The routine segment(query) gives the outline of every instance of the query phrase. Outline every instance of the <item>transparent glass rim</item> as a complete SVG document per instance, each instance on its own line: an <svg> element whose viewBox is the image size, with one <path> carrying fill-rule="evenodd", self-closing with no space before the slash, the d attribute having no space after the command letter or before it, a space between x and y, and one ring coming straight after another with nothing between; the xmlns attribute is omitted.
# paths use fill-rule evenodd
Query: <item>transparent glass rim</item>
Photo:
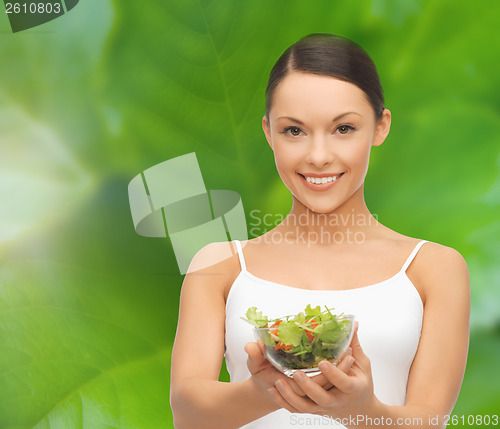
<svg viewBox="0 0 500 429"><path fill-rule="evenodd" d="M355 315L351 314L345 314L340 317L337 318L337 320L351 320L353 323L355 320ZM254 327L254 329L258 331L263 330L276 329L276 327ZM271 320L275 320L275 319L271 319ZM276 320L280 320L278 319L276 319Z"/></svg>

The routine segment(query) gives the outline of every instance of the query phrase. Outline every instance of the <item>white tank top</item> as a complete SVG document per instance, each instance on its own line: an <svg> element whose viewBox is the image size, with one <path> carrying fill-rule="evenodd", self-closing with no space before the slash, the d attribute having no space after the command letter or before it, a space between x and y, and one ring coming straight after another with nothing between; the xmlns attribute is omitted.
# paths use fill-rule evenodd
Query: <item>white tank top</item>
<svg viewBox="0 0 500 429"><path fill-rule="evenodd" d="M251 326L240 318L245 315L248 308L254 306L272 319L303 311L307 304L333 307L336 314L343 313L353 314L359 323L358 336L362 348L371 361L374 389L374 393L380 401L388 405L404 405L409 371L418 346L421 332L423 313L423 306L419 293L406 274L406 270L422 245L427 241L422 239L410 254L400 271L390 278L375 284L348 290L309 290L284 285L259 278L247 271L240 242L235 240L241 266L241 271L235 280L229 292L226 303L225 338L225 358L231 382L239 382L251 377L246 364L247 356L244 347L246 343L255 341ZM326 417L310 414L293 414L284 409L280 409L242 427L247 429L324 428L344 428L346 427Z"/></svg>

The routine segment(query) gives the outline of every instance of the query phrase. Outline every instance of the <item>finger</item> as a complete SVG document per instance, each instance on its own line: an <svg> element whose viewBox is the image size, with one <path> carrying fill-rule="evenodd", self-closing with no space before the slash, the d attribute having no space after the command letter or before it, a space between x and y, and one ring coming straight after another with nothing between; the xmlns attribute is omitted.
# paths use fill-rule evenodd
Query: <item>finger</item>
<svg viewBox="0 0 500 429"><path fill-rule="evenodd" d="M295 409L299 412L305 412L312 413L318 409L318 405L309 398L296 395L292 390L286 383L282 383L280 379L275 384L278 391L284 399L291 407ZM316 388L321 389L317 384L313 383ZM305 378L307 376L304 374Z"/></svg>
<svg viewBox="0 0 500 429"><path fill-rule="evenodd" d="M244 349L250 358L256 361L263 361L265 358L261 351L261 350L258 344L254 342L250 342L245 345Z"/></svg>
<svg viewBox="0 0 500 429"><path fill-rule="evenodd" d="M337 366L337 368L344 372L345 374L349 374L349 372L351 368L355 361L355 358L348 354L349 355L345 356Z"/></svg>
<svg viewBox="0 0 500 429"><path fill-rule="evenodd" d="M322 387L323 389L328 390L332 388L333 386L324 376L323 374L319 373L320 374L310 377L309 378L309 379Z"/></svg>
<svg viewBox="0 0 500 429"><path fill-rule="evenodd" d="M275 403L280 407L288 410L289 412L294 413L298 413L299 411L293 407L285 400L277 389L276 387L271 387L273 388L268 389L268 392Z"/></svg>
<svg viewBox="0 0 500 429"><path fill-rule="evenodd" d="M350 347L349 346L346 350L339 355L337 360L339 364L345 357L353 355L352 354L352 348Z"/></svg>
<svg viewBox="0 0 500 429"><path fill-rule="evenodd" d="M261 351L263 356L266 356L266 347L264 341L260 337L257 341L257 343Z"/></svg>
<svg viewBox="0 0 500 429"><path fill-rule="evenodd" d="M352 355L357 363L361 368L365 368L369 367L370 363L369 359L364 352L359 341L358 335L359 321L355 321L355 327L353 337L350 346L352 349Z"/></svg>
<svg viewBox="0 0 500 429"><path fill-rule="evenodd" d="M305 394L299 386L291 379L285 376L273 367L271 363L262 355L261 350L258 344L254 342L250 342L245 345L245 350L249 356L247 360L247 366L251 374L255 374L259 372L268 367L272 369L275 373L274 377L279 376L283 381L288 383L293 391L298 395L305 396Z"/></svg>
<svg viewBox="0 0 500 429"><path fill-rule="evenodd" d="M352 388L354 384L353 377L346 374L343 370L339 368L327 361L321 361L318 366L320 370L325 376L335 387L343 392L348 393ZM351 360L351 362L347 363L351 367L355 359L351 356L345 359L347 360Z"/></svg>
<svg viewBox="0 0 500 429"><path fill-rule="evenodd" d="M294 379L301 388L310 399L319 406L324 407L331 407L335 405L334 398L331 391L328 390L309 379L303 372L297 371L294 375Z"/></svg>
<svg viewBox="0 0 500 429"><path fill-rule="evenodd" d="M249 355L255 355L255 350L256 350L255 346L257 345L257 347L258 347L257 343L253 342L249 342L245 344L244 348L245 352Z"/></svg>
<svg viewBox="0 0 500 429"><path fill-rule="evenodd" d="M306 395L304 391L302 389L294 380L290 378L285 376L286 377L282 377L281 380L285 381L290 387L294 392L296 394L300 396L304 396Z"/></svg>
<svg viewBox="0 0 500 429"><path fill-rule="evenodd" d="M265 364L266 360L262 354L258 344L254 342L246 343L244 350L248 354L247 365L249 371L253 374L259 370Z"/></svg>

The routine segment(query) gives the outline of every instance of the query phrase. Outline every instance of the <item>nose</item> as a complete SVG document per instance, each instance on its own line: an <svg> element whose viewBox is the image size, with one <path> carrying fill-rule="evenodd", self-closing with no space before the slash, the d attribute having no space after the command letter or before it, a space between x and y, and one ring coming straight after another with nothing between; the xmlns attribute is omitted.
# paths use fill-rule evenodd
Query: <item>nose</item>
<svg viewBox="0 0 500 429"><path fill-rule="evenodd" d="M330 163L334 160L335 156L333 150L333 146L331 142L324 136L318 135L311 139L311 143L308 149L306 160L309 164L316 166L317 168L321 168Z"/></svg>

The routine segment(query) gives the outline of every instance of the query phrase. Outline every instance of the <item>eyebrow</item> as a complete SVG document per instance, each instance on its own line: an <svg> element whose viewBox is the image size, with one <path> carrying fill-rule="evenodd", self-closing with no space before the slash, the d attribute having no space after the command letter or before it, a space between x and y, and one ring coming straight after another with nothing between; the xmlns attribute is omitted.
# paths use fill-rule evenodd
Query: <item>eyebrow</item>
<svg viewBox="0 0 500 429"><path fill-rule="evenodd" d="M356 112L345 112L333 118L332 122L334 122L349 114L355 114L361 117L361 115ZM305 124L301 121L297 119L290 117L287 116L283 116L276 119L287 119L298 123L299 124L303 125Z"/></svg>

